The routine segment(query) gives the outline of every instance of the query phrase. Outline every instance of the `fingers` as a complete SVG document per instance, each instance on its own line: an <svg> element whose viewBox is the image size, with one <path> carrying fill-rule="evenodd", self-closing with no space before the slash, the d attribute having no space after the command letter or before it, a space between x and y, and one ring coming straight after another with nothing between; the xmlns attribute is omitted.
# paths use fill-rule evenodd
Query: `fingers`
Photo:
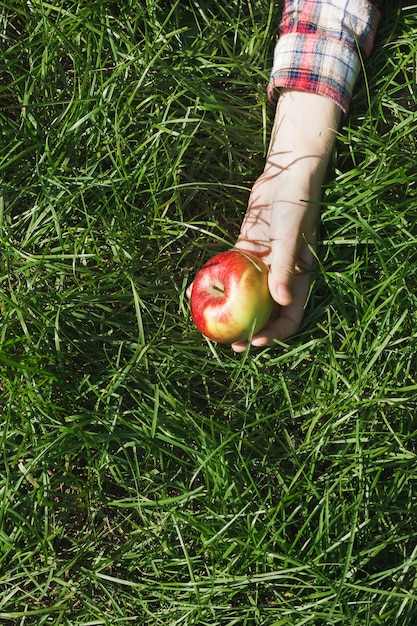
<svg viewBox="0 0 417 626"><path fill-rule="evenodd" d="M299 329L303 319L311 285L311 273L305 273L303 274L296 274L293 281L294 285L293 298L290 305L276 308L275 315L265 327L256 335L252 339L251 344L255 347L260 347L273 346L278 341L284 341L295 334ZM247 349L247 342L240 342L231 345L233 350L238 353L243 352Z"/></svg>

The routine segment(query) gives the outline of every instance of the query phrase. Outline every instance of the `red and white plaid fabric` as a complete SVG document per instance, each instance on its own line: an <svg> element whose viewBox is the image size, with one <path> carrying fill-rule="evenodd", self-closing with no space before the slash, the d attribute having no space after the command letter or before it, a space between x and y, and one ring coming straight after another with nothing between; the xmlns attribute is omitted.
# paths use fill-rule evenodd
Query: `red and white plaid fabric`
<svg viewBox="0 0 417 626"><path fill-rule="evenodd" d="M380 17L377 0L285 0L285 4L280 29L280 35L275 50L273 67L268 92L269 99L275 104L280 88L289 88L312 92L328 97L338 104L346 115L354 87L361 65L360 55L365 59L371 52L377 27Z"/></svg>

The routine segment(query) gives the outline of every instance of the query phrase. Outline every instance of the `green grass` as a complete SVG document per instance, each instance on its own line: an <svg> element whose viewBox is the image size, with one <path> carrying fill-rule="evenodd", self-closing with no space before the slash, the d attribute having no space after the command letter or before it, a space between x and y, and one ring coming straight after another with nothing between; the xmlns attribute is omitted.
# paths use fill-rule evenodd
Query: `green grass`
<svg viewBox="0 0 417 626"><path fill-rule="evenodd" d="M235 241L252 182L261 173L273 114L264 94L281 8L270 0L190 2L32 1L1 1L0 156L0 403L2 417L0 475L0 623L7 625L105 625L316 626L415 625L417 621L417 341L416 39L417 13L387 1L375 49L357 86L351 112L342 127L323 195L320 261L311 300L302 329L288 344L241 355L203 340L191 323L184 290L204 260Z"/></svg>

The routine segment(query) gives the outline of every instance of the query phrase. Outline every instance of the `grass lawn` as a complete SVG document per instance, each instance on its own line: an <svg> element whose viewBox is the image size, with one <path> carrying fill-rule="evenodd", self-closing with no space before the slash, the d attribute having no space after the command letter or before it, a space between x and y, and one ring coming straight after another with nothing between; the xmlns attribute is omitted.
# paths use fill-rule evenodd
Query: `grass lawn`
<svg viewBox="0 0 417 626"><path fill-rule="evenodd" d="M386 1L374 51L357 86L349 117L343 123L323 194L319 263L303 327L286 345L235 355L229 347L206 343L191 323L185 289L204 260L235 242L252 183L262 171L273 114L265 93L280 16L280 2L269 0L194 1L5 0L0 3L1 29L0 55L0 408L1 412L0 505L0 623L5 625L300 626L415 626L417 622L417 172L416 5Z"/></svg>

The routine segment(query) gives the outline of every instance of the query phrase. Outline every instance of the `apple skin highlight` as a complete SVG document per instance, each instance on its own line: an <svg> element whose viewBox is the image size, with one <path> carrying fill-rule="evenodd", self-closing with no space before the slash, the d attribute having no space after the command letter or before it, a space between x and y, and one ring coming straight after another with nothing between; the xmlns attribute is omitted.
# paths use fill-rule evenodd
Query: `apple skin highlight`
<svg viewBox="0 0 417 626"><path fill-rule="evenodd" d="M273 301L268 288L268 268L260 258L237 249L233 249L219 254L205 263L194 279L191 295L190 303L192 319L201 333L208 338L220 343L231 343L245 341L253 334L259 332L267 322L271 314L273 306Z"/></svg>

